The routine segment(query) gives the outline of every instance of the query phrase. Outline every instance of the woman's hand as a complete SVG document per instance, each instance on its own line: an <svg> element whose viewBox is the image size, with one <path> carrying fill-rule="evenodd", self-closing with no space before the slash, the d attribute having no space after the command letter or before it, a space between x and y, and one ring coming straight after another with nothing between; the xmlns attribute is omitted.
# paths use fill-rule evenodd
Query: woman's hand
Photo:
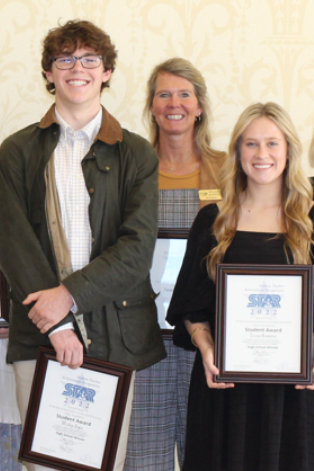
<svg viewBox="0 0 314 471"><path fill-rule="evenodd" d="M202 350L200 347L200 350L202 357L206 378L208 387L210 388L221 389L234 388L234 383L228 383L214 382L214 375L220 374L218 369L214 363L214 344L212 340L212 343L207 344L207 346L203 346L203 341L202 344Z"/></svg>
<svg viewBox="0 0 314 471"><path fill-rule="evenodd" d="M220 372L214 363L214 344L213 340L208 323L193 323L193 324L189 321L185 321L186 327L192 338L194 345L198 347L202 356L203 363L208 387L218 389L225 389L234 387L234 383L218 383L214 382L214 375L216 375Z"/></svg>
<svg viewBox="0 0 314 471"><path fill-rule="evenodd" d="M311 384L306 386L302 385L297 385L296 384L295 389L300 390L308 389L310 390L314 390L314 385L313 383ZM313 350L314 348L314 333L313 335ZM313 352L313 365L314 363L314 350ZM314 373L314 366L313 368L313 375Z"/></svg>
<svg viewBox="0 0 314 471"><path fill-rule="evenodd" d="M297 385L296 384L295 389L300 390L308 389L310 390L314 390L314 385L313 383L309 385L304 386L306 385ZM314 373L314 367L313 369L313 375Z"/></svg>

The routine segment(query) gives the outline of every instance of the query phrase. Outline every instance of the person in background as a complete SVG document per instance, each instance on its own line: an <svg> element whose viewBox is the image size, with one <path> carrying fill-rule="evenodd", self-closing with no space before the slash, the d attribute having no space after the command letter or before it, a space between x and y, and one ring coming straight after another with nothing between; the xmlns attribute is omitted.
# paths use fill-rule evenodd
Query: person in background
<svg viewBox="0 0 314 471"><path fill-rule="evenodd" d="M101 106L101 92L108 84L116 62L116 51L107 34L89 21L74 20L49 31L43 43L42 68L47 90L55 96L55 101L42 120L8 137L2 144L0 150L0 266L11 288L10 334L7 360L14 365L19 406L23 424L25 417L39 345L52 345L61 364L77 369L83 362L83 341L87 354L93 357L129 366L134 370L147 367L165 357L149 275L157 230L158 188L158 160L152 147L145 139L122 128L116 119ZM114 469L123 470L133 391L131 384ZM29 470L44 469L40 466L28 464Z"/></svg>
<svg viewBox="0 0 314 471"><path fill-rule="evenodd" d="M302 170L300 162L301 145L290 117L279 105L272 103L252 105L244 111L235 125L229 147L229 153L222 171L221 184L223 200L217 204L208 205L200 211L191 229L184 260L168 312L167 320L175 326L175 343L186 348L198 348L192 375L189 399L186 450L182 471L196 469L200 471L253 471L310 471L314 469L314 385L248 384L216 383L212 379L219 372L214 363L215 301L215 272L217 263L240 264L313 264L313 228L314 214L311 185Z"/></svg>
<svg viewBox="0 0 314 471"><path fill-rule="evenodd" d="M187 60L179 58L172 58L156 66L148 79L146 101L144 115L149 125L150 140L156 150L159 160L159 228L172 228L189 229L200 207L214 201L220 200L219 179L219 172L225 154L212 149L210 132L211 114L206 85L201 73ZM172 340L164 339L168 357L154 366L137 373L134 401L130 427L125 471L173 471L175 442L178 447L179 462L183 463L188 395L191 371L194 360L194 352L185 351L173 345Z"/></svg>

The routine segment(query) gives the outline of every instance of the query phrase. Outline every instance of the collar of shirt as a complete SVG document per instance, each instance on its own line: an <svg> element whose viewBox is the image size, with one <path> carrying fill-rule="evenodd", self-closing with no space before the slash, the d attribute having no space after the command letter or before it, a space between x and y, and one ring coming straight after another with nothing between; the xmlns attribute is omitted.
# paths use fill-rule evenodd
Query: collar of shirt
<svg viewBox="0 0 314 471"><path fill-rule="evenodd" d="M100 109L96 116L86 125L80 130L74 131L70 125L61 117L56 108L55 107L55 112L58 124L60 125L60 133L59 144L62 144L65 140L70 139L68 140L82 139L87 138L91 146L95 139L99 131L102 121L102 109Z"/></svg>

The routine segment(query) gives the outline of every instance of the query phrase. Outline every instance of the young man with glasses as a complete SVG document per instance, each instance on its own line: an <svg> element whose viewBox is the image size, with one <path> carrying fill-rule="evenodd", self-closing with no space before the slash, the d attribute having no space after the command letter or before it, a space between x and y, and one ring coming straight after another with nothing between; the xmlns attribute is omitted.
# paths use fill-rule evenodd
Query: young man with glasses
<svg viewBox="0 0 314 471"><path fill-rule="evenodd" d="M116 52L108 35L88 21L69 21L64 25L50 31L44 41L42 61L43 73L48 91L55 95L55 103L39 123L34 124L12 135L3 142L0 149L0 265L11 287L12 303L8 361L13 362L17 383L18 400L23 421L25 417L35 363L39 345L52 345L61 364L76 368L83 363L83 343L88 355L117 363L128 365L135 370L144 368L162 359L165 355L157 320L154 298L149 279L149 272L157 230L157 177L158 161L150 144L139 136L122 129L119 123L100 105L100 93L107 86L115 66ZM114 468L122 471L126 448L128 423L132 401L132 387ZM45 469L39 466L29 465L30 470Z"/></svg>

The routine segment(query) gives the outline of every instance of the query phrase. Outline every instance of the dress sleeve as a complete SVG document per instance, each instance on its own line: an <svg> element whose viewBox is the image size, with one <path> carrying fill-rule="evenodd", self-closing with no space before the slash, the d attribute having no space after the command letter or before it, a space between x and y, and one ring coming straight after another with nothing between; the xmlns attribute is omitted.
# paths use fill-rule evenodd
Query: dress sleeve
<svg viewBox="0 0 314 471"><path fill-rule="evenodd" d="M190 349L194 348L184 325L184 321L198 322L209 321L212 327L215 311L215 284L209 277L207 271L205 258L209 252L216 244L216 240L212 232L212 227L218 213L218 208L216 204L210 204L202 209L198 214L192 227L189 235L186 252L183 262L174 290L167 316L167 320L170 324L175 326L174 335L174 343L178 346Z"/></svg>

